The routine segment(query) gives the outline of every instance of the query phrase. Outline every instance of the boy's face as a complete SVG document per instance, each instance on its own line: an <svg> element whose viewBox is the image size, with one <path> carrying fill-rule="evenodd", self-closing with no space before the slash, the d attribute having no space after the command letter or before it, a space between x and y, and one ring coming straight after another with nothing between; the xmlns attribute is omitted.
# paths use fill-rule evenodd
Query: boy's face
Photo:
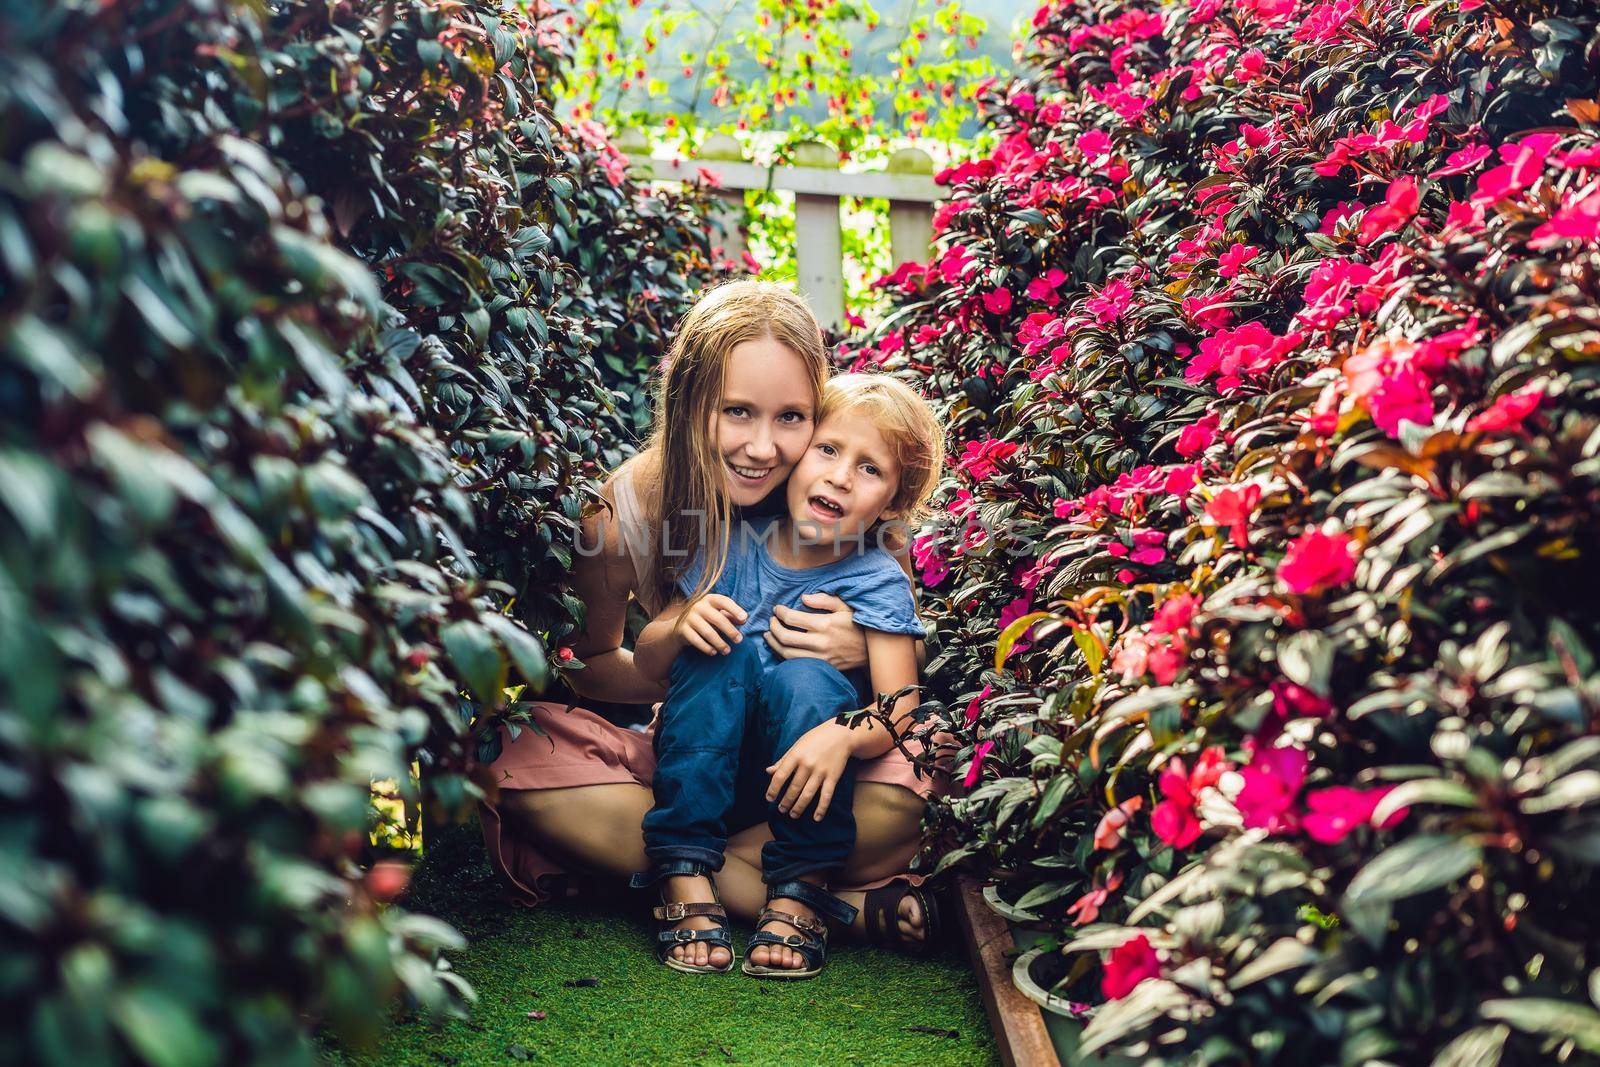
<svg viewBox="0 0 1600 1067"><path fill-rule="evenodd" d="M820 540L857 537L879 521L898 517L889 506L899 487L901 470L894 453L872 420L861 412L845 411L826 417L817 427L809 445L788 480L787 495L789 514L801 531Z"/></svg>

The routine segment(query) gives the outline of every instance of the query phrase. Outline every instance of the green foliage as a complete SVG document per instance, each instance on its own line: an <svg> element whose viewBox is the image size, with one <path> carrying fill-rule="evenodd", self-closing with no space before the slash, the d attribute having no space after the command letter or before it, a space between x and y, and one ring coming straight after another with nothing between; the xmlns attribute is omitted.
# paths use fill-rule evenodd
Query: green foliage
<svg viewBox="0 0 1600 1067"><path fill-rule="evenodd" d="M591 315L630 306L632 289L603 290L556 254L575 256L574 219L599 243L629 215L620 198L595 213L579 184L594 152L568 143L540 94L554 62L517 3L384 2L276 6L136 0L109 4L11 4L0 16L0 902L0 1004L8 1018L0 1059L41 1064L311 1062L305 1026L323 1023L356 1043L373 1036L385 1006L400 991L435 1011L459 1011L471 995L438 954L462 941L439 921L381 906L399 890L392 876L363 872L373 779L409 784L420 752L438 801L457 810L491 786L476 757L506 709L507 683L541 689L553 670L548 649L576 626L581 608L563 588L577 519L622 418L591 362ZM681 201L648 199L662 242L649 267L673 309L704 255L704 226ZM638 331L619 344L635 363L652 336ZM616 338L629 323L621 312L593 332Z"/></svg>

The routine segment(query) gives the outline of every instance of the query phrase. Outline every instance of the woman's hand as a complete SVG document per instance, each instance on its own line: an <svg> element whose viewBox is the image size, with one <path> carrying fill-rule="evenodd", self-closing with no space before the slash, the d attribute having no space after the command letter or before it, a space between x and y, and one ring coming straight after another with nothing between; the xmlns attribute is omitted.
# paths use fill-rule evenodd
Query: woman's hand
<svg viewBox="0 0 1600 1067"><path fill-rule="evenodd" d="M768 802L778 801L779 810L794 818L800 818L815 800L814 821L820 821L827 811L836 788L852 754L853 730L831 721L817 725L805 734L773 765L766 769L773 775L765 796Z"/></svg>
<svg viewBox="0 0 1600 1067"><path fill-rule="evenodd" d="M838 597L825 593L811 593L802 597L802 603L812 610L802 611L775 605L765 640L781 659L814 658L822 660L842 672L866 666L868 660L865 633L854 621L853 611Z"/></svg>

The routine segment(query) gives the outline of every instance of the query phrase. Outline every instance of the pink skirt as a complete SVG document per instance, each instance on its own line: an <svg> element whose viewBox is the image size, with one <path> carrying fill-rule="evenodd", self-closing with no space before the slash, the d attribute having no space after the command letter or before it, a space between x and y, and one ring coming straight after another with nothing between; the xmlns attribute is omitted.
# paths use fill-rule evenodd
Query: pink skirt
<svg viewBox="0 0 1600 1067"><path fill-rule="evenodd" d="M502 728L502 754L490 768L498 790L547 789L629 782L650 789L654 772L653 727L641 732L617 726L586 710L548 702L535 703L533 712L545 735L524 727L514 739ZM553 897L557 880L568 872L529 841L505 827L492 802L480 804L480 819L490 861L514 902L531 907ZM899 785L925 797L943 792L947 778L918 777L906 755L893 748L887 754L858 765L857 781ZM873 889L896 879L887 878L866 884L835 886L840 890ZM920 885L923 877L908 873L898 876Z"/></svg>

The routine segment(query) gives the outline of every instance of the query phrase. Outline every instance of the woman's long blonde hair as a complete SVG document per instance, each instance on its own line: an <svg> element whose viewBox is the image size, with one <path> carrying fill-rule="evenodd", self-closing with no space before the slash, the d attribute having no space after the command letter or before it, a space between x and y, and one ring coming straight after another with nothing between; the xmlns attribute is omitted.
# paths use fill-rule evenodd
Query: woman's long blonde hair
<svg viewBox="0 0 1600 1067"><path fill-rule="evenodd" d="M723 392L729 353L740 343L771 338L798 354L811 380L814 411L831 369L820 326L804 300L793 291L772 282L741 279L707 290L680 323L669 349L655 395L653 429L645 448L615 472L632 471L651 527L651 553L644 583L663 605L674 598L674 585L690 561L703 550L706 562L692 599L708 593L726 566L731 512L723 461L711 432ZM703 528L682 516L705 515ZM666 518L664 539L655 530Z"/></svg>

